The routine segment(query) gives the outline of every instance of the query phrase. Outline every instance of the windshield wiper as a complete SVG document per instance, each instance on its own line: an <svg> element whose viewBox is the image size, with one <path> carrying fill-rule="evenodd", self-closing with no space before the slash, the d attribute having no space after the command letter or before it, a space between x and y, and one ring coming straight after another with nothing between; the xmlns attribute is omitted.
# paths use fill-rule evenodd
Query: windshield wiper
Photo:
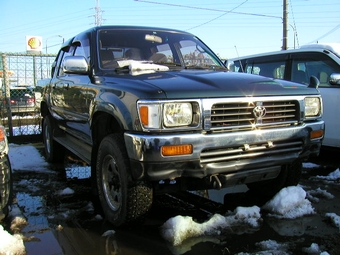
<svg viewBox="0 0 340 255"><path fill-rule="evenodd" d="M194 66L190 65L192 66L185 66L184 70L185 69L190 69L205 70L223 70L227 69L225 67L217 66Z"/></svg>

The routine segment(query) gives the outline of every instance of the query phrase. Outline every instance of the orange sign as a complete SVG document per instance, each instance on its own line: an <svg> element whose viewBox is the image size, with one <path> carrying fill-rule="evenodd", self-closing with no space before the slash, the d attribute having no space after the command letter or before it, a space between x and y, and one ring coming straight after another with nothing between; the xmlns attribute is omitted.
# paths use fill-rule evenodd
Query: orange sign
<svg viewBox="0 0 340 255"><path fill-rule="evenodd" d="M12 71L7 71L7 75L10 76L11 76L15 73ZM4 74L3 70L0 70L0 78L3 78L3 74Z"/></svg>

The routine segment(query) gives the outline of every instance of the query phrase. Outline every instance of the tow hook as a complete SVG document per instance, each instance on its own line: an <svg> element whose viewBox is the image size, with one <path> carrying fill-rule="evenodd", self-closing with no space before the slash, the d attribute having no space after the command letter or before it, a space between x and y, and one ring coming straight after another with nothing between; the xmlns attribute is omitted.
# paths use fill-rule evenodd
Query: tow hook
<svg viewBox="0 0 340 255"><path fill-rule="evenodd" d="M220 190L222 187L222 185L219 179L216 175L212 175L210 179L211 183L212 182L214 190L215 189Z"/></svg>

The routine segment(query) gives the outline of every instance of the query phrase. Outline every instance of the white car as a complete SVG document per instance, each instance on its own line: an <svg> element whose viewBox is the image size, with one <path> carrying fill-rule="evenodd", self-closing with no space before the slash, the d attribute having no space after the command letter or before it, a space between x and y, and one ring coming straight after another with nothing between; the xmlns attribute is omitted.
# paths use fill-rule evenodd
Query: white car
<svg viewBox="0 0 340 255"><path fill-rule="evenodd" d="M340 43L330 43L326 44L312 44L303 46L298 49L286 50L274 52L270 52L254 55L241 57L228 60L228 65L232 71L238 72L242 72L261 75L274 78L292 81L308 85L310 82L310 77L315 76L320 81L319 89L323 99L323 119L326 125L325 136L323 142L323 146L340 148L340 132L338 131L340 126Z"/></svg>
<svg viewBox="0 0 340 255"><path fill-rule="evenodd" d="M13 185L11 165L10 162L8 155L8 149L9 151L8 143L5 130L3 126L0 126L0 221L2 221L7 215L9 211L10 206L12 202Z"/></svg>

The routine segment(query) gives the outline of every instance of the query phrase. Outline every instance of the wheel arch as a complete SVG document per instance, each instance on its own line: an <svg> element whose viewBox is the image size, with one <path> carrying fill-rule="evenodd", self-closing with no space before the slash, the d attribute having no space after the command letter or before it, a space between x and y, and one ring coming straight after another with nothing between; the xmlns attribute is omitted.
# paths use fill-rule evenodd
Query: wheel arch
<svg viewBox="0 0 340 255"><path fill-rule="evenodd" d="M97 157L98 149L100 144L104 137L105 137L110 134L116 133L120 133L123 134L124 130L124 128L122 124L117 118L117 117L110 114L106 112L96 112L93 116L91 126L92 143L91 165L91 172L92 176L95 176L95 168Z"/></svg>

